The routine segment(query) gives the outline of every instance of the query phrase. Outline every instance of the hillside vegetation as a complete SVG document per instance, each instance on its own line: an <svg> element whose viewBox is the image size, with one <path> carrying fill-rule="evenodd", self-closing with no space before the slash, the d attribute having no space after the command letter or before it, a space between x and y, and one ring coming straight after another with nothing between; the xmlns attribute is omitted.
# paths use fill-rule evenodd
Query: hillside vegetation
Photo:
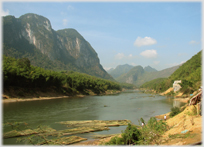
<svg viewBox="0 0 204 147"><path fill-rule="evenodd" d="M156 79L148 82L139 87L143 88L147 88L156 90L158 92L162 92L166 90L171 87L172 87L174 81L177 80L182 80L182 82L181 87L182 87L181 91L185 93L191 93L196 90L201 86L201 77L202 71L201 73L202 67L202 60L201 62L202 56L202 52L201 51L195 55L181 66L168 78L164 79Z"/></svg>
<svg viewBox="0 0 204 147"><path fill-rule="evenodd" d="M40 67L32 66L28 58L22 58L17 60L17 59L10 57L8 57L4 55L3 58L3 83L4 91L8 90L10 88L20 88L24 90L24 92L27 90L27 92L33 93L37 90L44 91L49 91L50 89L54 89L59 92L63 93L64 95L83 94L89 94L89 92L92 92L96 94L100 94L103 93L108 90L121 90L121 86L118 83L103 79L92 76L86 74L70 71L71 72L64 71L58 72L50 70L46 70ZM18 95L22 97L24 96L24 93L19 91L18 89L19 93Z"/></svg>

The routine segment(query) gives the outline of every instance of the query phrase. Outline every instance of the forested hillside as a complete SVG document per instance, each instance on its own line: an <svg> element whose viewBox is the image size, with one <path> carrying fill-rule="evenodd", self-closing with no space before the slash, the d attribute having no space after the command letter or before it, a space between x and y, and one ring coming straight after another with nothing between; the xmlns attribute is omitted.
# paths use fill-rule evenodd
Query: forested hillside
<svg viewBox="0 0 204 147"><path fill-rule="evenodd" d="M21 97L24 96L24 92L27 91L33 93L35 93L36 90L45 91L52 89L67 95L78 94L89 94L89 92L92 92L96 94L100 94L105 92L107 90L121 90L121 86L118 83L103 79L92 76L85 74L71 71L69 72L58 72L50 70L46 70L40 67L32 66L28 58L22 58L17 60L17 59L10 57L8 57L4 55L3 58L3 88L4 92L9 89L11 88L15 89L16 88L21 88L25 91L23 92L19 91L19 94Z"/></svg>
<svg viewBox="0 0 204 147"><path fill-rule="evenodd" d="M198 89L202 84L201 80L202 68L202 51L201 51L195 55L190 59L186 62L173 73L169 78L165 79L156 79L146 83L141 86L141 88L147 88L156 90L158 92L162 92L166 90L171 87L172 87L173 82L176 80L182 80L182 85L181 83L182 88L181 91L183 91L185 93L190 93Z"/></svg>

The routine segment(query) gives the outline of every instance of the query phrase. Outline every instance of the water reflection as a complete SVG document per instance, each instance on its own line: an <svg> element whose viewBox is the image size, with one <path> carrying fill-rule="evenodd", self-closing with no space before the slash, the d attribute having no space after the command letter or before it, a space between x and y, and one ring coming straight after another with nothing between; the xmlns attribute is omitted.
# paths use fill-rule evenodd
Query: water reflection
<svg viewBox="0 0 204 147"><path fill-rule="evenodd" d="M177 100L174 100L173 103L173 107L180 107L186 104Z"/></svg>

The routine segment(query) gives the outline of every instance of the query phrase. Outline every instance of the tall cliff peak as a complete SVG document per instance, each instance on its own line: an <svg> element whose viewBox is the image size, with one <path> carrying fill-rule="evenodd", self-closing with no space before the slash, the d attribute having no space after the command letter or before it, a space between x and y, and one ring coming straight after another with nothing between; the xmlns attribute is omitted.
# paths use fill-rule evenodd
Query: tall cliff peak
<svg viewBox="0 0 204 147"><path fill-rule="evenodd" d="M72 28L68 28L66 29L58 30L57 33L65 37L68 37L73 39L77 38L84 39L82 35L76 30Z"/></svg>
<svg viewBox="0 0 204 147"><path fill-rule="evenodd" d="M51 24L49 20L49 19L46 18L46 17L39 15L31 13L26 13L28 14L23 15L20 17L18 18L21 20L22 24L27 25L27 24L36 26L37 27L43 27L49 31L51 31L52 27L51 28Z"/></svg>
<svg viewBox="0 0 204 147"><path fill-rule="evenodd" d="M30 57L31 63L37 63L33 60L36 58L37 59L39 55L34 54L34 50L38 50L43 56L49 58L51 64L52 62L52 66L60 65L62 67L57 67L58 70L72 70L86 73L92 75L107 79L113 79L103 68L100 64L100 62L97 54L90 44L85 40L81 34L74 29L65 29L56 31L52 29L50 21L45 17L35 14L29 13L17 18L10 16L3 17L3 21L4 23L3 27L4 33L3 38L4 36L4 44L8 46L16 49L20 53L22 57L28 56L28 52L33 54L34 57ZM4 48L5 53L15 56L12 52L9 52ZM42 67L44 63L42 63L37 65ZM48 69L53 69L50 65Z"/></svg>

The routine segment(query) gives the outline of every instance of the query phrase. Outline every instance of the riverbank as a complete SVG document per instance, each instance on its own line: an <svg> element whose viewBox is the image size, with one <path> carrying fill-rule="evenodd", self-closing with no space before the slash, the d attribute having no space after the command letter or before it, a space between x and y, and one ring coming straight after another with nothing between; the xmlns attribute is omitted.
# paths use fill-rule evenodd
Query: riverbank
<svg viewBox="0 0 204 147"><path fill-rule="evenodd" d="M57 99L60 98L68 98L71 96L62 96L58 97L46 97L32 98L15 98L3 99L2 102L4 103L15 102L28 101L43 100Z"/></svg>
<svg viewBox="0 0 204 147"><path fill-rule="evenodd" d="M170 129L162 135L161 140L162 140L160 145L188 145L193 144L197 142L201 142L202 140L202 116L198 114L197 113L197 105L193 105L189 106L186 106L186 107L182 112L175 116L171 118L169 116L170 112L166 114L167 118L166 122ZM163 118L163 117L165 114L158 116L155 117L159 118Z"/></svg>
<svg viewBox="0 0 204 147"><path fill-rule="evenodd" d="M168 116L166 122L170 129L167 131L159 138L160 142L158 145L191 145L202 141L202 116L198 115L195 113L195 109L197 109L197 106L186 106L188 105L184 106L180 109L184 109L182 112L175 116L171 118L169 116L170 112L156 116L155 117L159 119L164 120L164 115ZM108 136L104 138L100 139L90 140L92 141L86 141L74 144L73 145L81 146L88 145L103 145L107 142L110 141L111 138L115 136L119 136L122 134L113 134L112 136ZM150 145L155 145L153 144L152 144Z"/></svg>
<svg viewBox="0 0 204 147"><path fill-rule="evenodd" d="M79 98L83 97L88 96L88 95L80 94L72 95L66 96L68 95L63 95L60 93L54 93L54 95L52 91L48 92L40 92L38 93L42 93L40 94L44 96L32 97L31 98L30 93L26 95L26 94L22 97L10 97L7 95L3 94L2 97L3 98L2 101L4 103L16 102L27 101L45 100L55 99L64 98ZM106 92L105 90L105 93L99 95L111 95L118 94L122 91L111 90L107 90ZM89 95L96 95L98 95L92 92L89 92ZM52 95L54 96L51 96Z"/></svg>
<svg viewBox="0 0 204 147"><path fill-rule="evenodd" d="M163 96L167 96L174 97L174 100L179 101L183 103L188 103L189 101L192 97L193 96L200 92L200 90L199 88L196 92L195 90L192 94L185 94L182 92L173 92L173 87L171 87L165 91L161 93L156 92L155 90L147 89L143 88L139 90L143 92L143 93L152 94L157 94Z"/></svg>

